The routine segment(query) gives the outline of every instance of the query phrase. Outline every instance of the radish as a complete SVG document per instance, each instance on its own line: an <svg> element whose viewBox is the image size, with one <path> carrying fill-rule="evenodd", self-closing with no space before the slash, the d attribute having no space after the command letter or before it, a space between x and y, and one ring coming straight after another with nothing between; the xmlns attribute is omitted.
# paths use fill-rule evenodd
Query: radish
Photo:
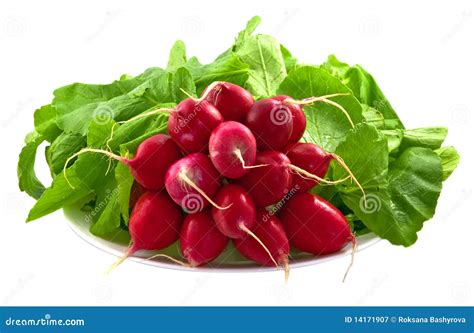
<svg viewBox="0 0 474 333"><path fill-rule="evenodd" d="M253 133L256 139L258 148L261 150L278 150L287 145L292 133L293 123L293 117L290 108L285 102L270 98L266 98L254 103L246 117L246 125Z"/></svg>
<svg viewBox="0 0 474 333"><path fill-rule="evenodd" d="M248 113L254 102L253 96L245 89L237 85L227 82L214 82L213 84L209 85L203 93L201 98L203 98L208 101L218 109L226 121L227 120L232 120L240 122L244 121Z"/></svg>
<svg viewBox="0 0 474 333"><path fill-rule="evenodd" d="M246 175L239 180L239 184L243 186L249 193L253 199L257 207L264 207L276 203L290 190L292 182L292 175L287 165L290 165L290 161L287 156L282 153L275 151L265 151L257 153L256 163L264 166L250 170Z"/></svg>
<svg viewBox="0 0 474 333"><path fill-rule="evenodd" d="M187 98L178 104L174 112L171 112L168 122L168 133L185 153L205 152L207 148L210 135L213 129L219 125L224 120L220 113L212 104L205 100Z"/></svg>
<svg viewBox="0 0 474 333"><path fill-rule="evenodd" d="M205 155L201 153L195 153L184 157L173 164L168 170L165 177L165 186L167 191L175 203L181 206L187 213L197 213L210 204L220 209L224 209L216 204L212 199L218 190L221 184L221 177L209 158Z"/></svg>
<svg viewBox="0 0 474 333"><path fill-rule="evenodd" d="M182 254L193 267L199 266L210 262L219 256L225 249L229 239L221 233L217 228L212 218L210 210L206 210L201 212L187 215L183 223L180 234L180 244Z"/></svg>
<svg viewBox="0 0 474 333"><path fill-rule="evenodd" d="M299 186L299 190L303 192L307 191L321 182L328 184L336 184L344 181L351 177L358 183L350 170L339 156L325 151L320 147L311 143L304 143L298 142L287 147L283 150L290 160L292 164L310 173L310 176L296 172L297 174L293 176L293 187ZM340 180L334 181L328 181L324 179L332 159L336 161L349 173L349 176Z"/></svg>
<svg viewBox="0 0 474 333"><path fill-rule="evenodd" d="M212 209L212 216L219 230L225 235L230 238L241 238L247 235L247 230L253 228L256 223L256 208L250 195L241 186L234 184L227 184L221 188L215 197L216 203L221 206L227 206L231 205L229 208L224 210L215 208Z"/></svg>
<svg viewBox="0 0 474 333"><path fill-rule="evenodd" d="M256 209L251 196L247 193L243 187L235 184L227 184L220 189L215 198L216 203L222 206L227 206L228 208L224 210L213 207L211 211L215 223L220 232L226 236L233 239L246 237L248 235L252 237L256 240L269 256L274 264L278 266L271 253L266 246L251 230L256 224Z"/></svg>
<svg viewBox="0 0 474 333"><path fill-rule="evenodd" d="M145 192L136 203L129 220L129 230L132 240L131 245L123 257L118 260L109 270L110 272L127 258L140 250L158 250L166 248L178 240L183 217L181 210L165 193Z"/></svg>
<svg viewBox="0 0 474 333"><path fill-rule="evenodd" d="M239 178L247 173L249 169L257 167L253 165L256 157L256 143L255 138L250 130L245 126L238 122L232 121L225 121L215 128L211 135L209 142L209 151L211 160L218 171L225 177L233 179Z"/></svg>
<svg viewBox="0 0 474 333"><path fill-rule="evenodd" d="M312 166L309 160L304 162L302 167L297 165L292 163L288 157L282 153L274 151L265 151L257 153L256 162L261 167L250 170L246 175L239 179L239 184L246 188L252 197L257 207L265 207L276 203L284 197L290 190L301 191L306 191L311 184L321 183L330 184L336 184L347 180L347 177L343 179L335 181L327 180L316 174L321 171L315 168L311 169L317 172L314 174L303 168L305 166ZM333 154L332 158L337 160L345 169L361 190L365 199L365 192L360 184L344 163L341 158ZM308 158L318 158L318 156L309 154ZM298 143L294 145L307 145L302 143ZM293 181L296 176L299 181ZM297 163L301 160L296 159Z"/></svg>
<svg viewBox="0 0 474 333"><path fill-rule="evenodd" d="M294 143L299 141L302 137L305 131L307 122L306 117L300 105L296 104L287 104L288 108L292 116L293 121L293 125L291 135L287 143ZM292 99L288 96L282 95L271 97L278 101L285 101Z"/></svg>
<svg viewBox="0 0 474 333"><path fill-rule="evenodd" d="M285 268L286 275L286 279L288 279L288 259L290 248L288 239L281 221L274 215L272 215L264 209L260 209L257 214L257 226L252 229L255 234L266 246L279 265ZM268 254L254 238L248 236L238 239L233 239L233 244L239 252L247 258L265 266L273 266L273 262Z"/></svg>
<svg viewBox="0 0 474 333"><path fill-rule="evenodd" d="M165 180L165 175L169 167L174 163L180 159L182 155L179 149L170 136L163 134L157 134L143 141L139 146L133 158L131 159L117 155L109 151L91 148L84 148L67 159L63 171L66 178L66 168L69 162L74 158L83 153L89 152L100 153L127 165L130 169L135 180L146 189L157 191L163 189ZM72 184L68 184L73 188Z"/></svg>
<svg viewBox="0 0 474 333"><path fill-rule="evenodd" d="M318 196L308 193L298 193L289 200L283 207L280 212L279 216L283 224L291 245L302 251L317 255L329 254L339 251L351 241L353 245L353 256L356 248L356 240L351 231L349 223L343 214L329 202Z"/></svg>

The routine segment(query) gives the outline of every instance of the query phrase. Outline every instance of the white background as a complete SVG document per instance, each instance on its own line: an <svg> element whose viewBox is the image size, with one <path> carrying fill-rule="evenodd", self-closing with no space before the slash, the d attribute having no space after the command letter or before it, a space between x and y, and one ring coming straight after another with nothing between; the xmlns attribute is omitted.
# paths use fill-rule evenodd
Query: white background
<svg viewBox="0 0 474 333"><path fill-rule="evenodd" d="M379 1L286 1L240 1L235 3L212 1L76 1L11 1L0 3L0 128L2 147L0 208L0 305L312 305L472 305L474 292L473 245L473 112L474 9L471 1L449 1L441 5L431 1L387 4ZM37 106L49 103L55 88L73 82L108 83L124 73L137 74L150 66L165 66L170 46L178 37L186 42L190 54L207 63L232 44L235 34L244 27L247 20L255 14L261 15L263 20L258 32L272 34L284 44L303 62L319 64L332 52L345 62L362 64L374 76L408 128L445 124L451 129L446 143L456 146L462 157L462 163L444 186L435 218L425 224L417 243L409 248L395 247L383 241L360 253L346 283L340 283L349 258L310 267L292 270L289 284L284 284L281 272L242 274L208 274L173 271L127 262L106 278L102 273L116 258L87 244L72 232L61 211L27 225L23 222L34 201L17 189L16 164L24 135L33 129L33 112ZM47 169L42 159L38 172L45 183L49 182Z"/></svg>

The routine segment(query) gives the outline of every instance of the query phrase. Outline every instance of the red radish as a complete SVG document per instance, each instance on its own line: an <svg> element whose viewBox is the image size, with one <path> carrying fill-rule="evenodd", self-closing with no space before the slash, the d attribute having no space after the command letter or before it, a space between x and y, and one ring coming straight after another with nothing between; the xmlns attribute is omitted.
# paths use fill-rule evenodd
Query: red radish
<svg viewBox="0 0 474 333"><path fill-rule="evenodd" d="M129 222L129 230L132 240L131 245L123 257L118 260L110 269L111 270L120 264L128 257L140 250L159 250L167 247L174 243L179 237L179 232L183 218L181 210L165 193L146 192L140 197L133 210Z"/></svg>
<svg viewBox="0 0 474 333"><path fill-rule="evenodd" d="M310 193L298 193L285 204L280 212L279 216L282 222L291 245L302 251L311 253L317 255L329 254L339 251L350 242L352 242L352 257L351 262L344 276L343 282L353 263L354 257L357 247L356 237L352 234L349 223L343 214L329 202L318 196Z"/></svg>
<svg viewBox="0 0 474 333"><path fill-rule="evenodd" d="M268 255L276 266L279 266L266 246L251 230L256 224L256 209L250 196L241 186L233 184L224 185L215 197L216 203L222 206L227 206L228 208L224 210L213 207L211 212L215 223L220 232L226 236L233 239L246 237L247 235L253 237Z"/></svg>
<svg viewBox="0 0 474 333"><path fill-rule="evenodd" d="M297 166L320 178L324 178L327 172L330 163L333 159L332 154L328 153L318 146L311 143L296 143L287 147L283 150L292 163ZM317 185L319 182L314 179L296 174L293 177L293 186L298 185L301 191L305 192Z"/></svg>
<svg viewBox="0 0 474 333"><path fill-rule="evenodd" d="M168 170L165 177L165 184L167 191L175 203L179 205L189 213L195 213L200 211L204 208L211 204L216 207L221 208L211 200L216 193L221 185L221 176L213 165L209 157L201 153L195 153L184 157L173 164Z"/></svg>
<svg viewBox="0 0 474 333"><path fill-rule="evenodd" d="M250 130L245 126L240 123L233 121L225 121L215 128L211 135L209 142L209 151L211 160L218 171L225 177L233 179L239 178L246 174L249 169L257 167L253 165L256 157L256 143L255 138Z"/></svg>
<svg viewBox="0 0 474 333"><path fill-rule="evenodd" d="M202 265L212 261L220 255L225 249L229 239L221 233L217 228L212 218L210 210L205 210L205 211L193 214L187 215L182 226L180 234L180 244L182 254L193 267Z"/></svg>
<svg viewBox="0 0 474 333"><path fill-rule="evenodd" d="M201 97L208 101L218 109L226 121L227 120L232 120L240 122L244 121L248 113L254 102L253 96L245 89L237 85L227 82L215 82L208 86Z"/></svg>
<svg viewBox="0 0 474 333"><path fill-rule="evenodd" d="M349 223L343 214L329 202L318 196L308 193L298 193L289 200L282 208L279 215L284 226L291 244L300 250L317 255L327 254L339 251L348 243L354 240Z"/></svg>
<svg viewBox="0 0 474 333"><path fill-rule="evenodd" d="M293 165L298 168L293 168L295 172L293 176L293 187L298 186L300 191L303 192L307 191L321 182L327 184L338 184L352 178L363 193L365 192L351 171L344 162L338 155L324 151L321 147L311 143L305 143L299 142L288 146L283 150ZM350 175L342 179L334 181L325 180L324 178L330 165L329 163L334 160Z"/></svg>
<svg viewBox="0 0 474 333"><path fill-rule="evenodd" d="M271 98L267 98L254 103L246 118L246 125L253 133L256 139L258 148L262 150L278 150L287 145L292 133L293 123L293 118L290 109L286 103Z"/></svg>
<svg viewBox="0 0 474 333"><path fill-rule="evenodd" d="M287 104L288 108L291 113L293 120L293 125L291 135L287 143L294 143L299 141L302 137L305 131L307 122L306 117L303 111L301 106L297 104ZM271 97L278 101L284 101L292 98L288 96L282 95Z"/></svg>
<svg viewBox="0 0 474 333"><path fill-rule="evenodd" d="M290 190L292 182L292 175L288 166L290 164L290 160L282 153L274 151L265 151L257 153L256 163L264 166L250 170L246 175L239 180L239 184L246 188L253 199L257 207L264 207L276 203Z"/></svg>
<svg viewBox="0 0 474 333"><path fill-rule="evenodd" d="M285 268L286 275L288 275L288 259L290 248L288 239L281 221L274 215L272 215L264 209L260 209L257 214L257 226L252 230L255 234L266 246L279 265ZM268 254L254 238L247 236L243 238L233 240L234 245L239 252L247 258L265 266L273 266L273 262Z"/></svg>
<svg viewBox="0 0 474 333"><path fill-rule="evenodd" d="M210 135L213 129L219 125L224 120L220 113L212 104L205 100L199 100L188 98L178 104L175 111L170 113L168 124L168 132L182 150L186 153L205 152L207 148Z"/></svg>
<svg viewBox="0 0 474 333"><path fill-rule="evenodd" d="M157 134L143 141L138 147L137 151L132 159L128 159L105 150L90 148L85 148L68 158L65 164L64 173L66 176L66 167L69 161L82 153L89 152L101 153L126 165L129 167L134 178L140 185L149 190L159 190L163 189L165 180L165 175L168 169L171 165L182 157L181 152L170 136L163 134Z"/></svg>
<svg viewBox="0 0 474 333"><path fill-rule="evenodd" d="M231 205L229 208L224 210L215 208L212 209L212 215L218 229L225 235L230 238L241 238L247 235L247 229L252 229L256 223L256 209L251 197L242 186L234 184L227 184L221 188L215 197L215 202L221 206L227 206Z"/></svg>

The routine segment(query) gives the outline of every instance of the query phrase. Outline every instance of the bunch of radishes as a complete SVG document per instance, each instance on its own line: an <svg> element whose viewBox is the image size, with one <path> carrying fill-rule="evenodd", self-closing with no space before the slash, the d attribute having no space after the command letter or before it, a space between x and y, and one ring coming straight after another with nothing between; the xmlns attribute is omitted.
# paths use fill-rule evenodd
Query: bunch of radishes
<svg viewBox="0 0 474 333"><path fill-rule="evenodd" d="M314 98L306 101L296 101L287 96L277 96L256 101L250 93L241 87L227 82L215 82L207 88L199 99L191 97L182 101L175 109L169 110L168 135L158 134L142 142L133 159L116 158L129 166L138 186L133 190L131 204L133 208L129 223L132 243L124 258L140 250L159 250L169 246L179 239L182 255L192 267L210 263L226 249L229 238L242 255L262 265L274 265L288 268L290 245L302 251L317 255L340 251L348 242L355 241L348 222L340 211L324 199L307 192L320 182L335 183L324 179L331 160L336 160L344 167L343 160L313 144L299 142L305 130L306 118L301 105L323 99Z"/></svg>

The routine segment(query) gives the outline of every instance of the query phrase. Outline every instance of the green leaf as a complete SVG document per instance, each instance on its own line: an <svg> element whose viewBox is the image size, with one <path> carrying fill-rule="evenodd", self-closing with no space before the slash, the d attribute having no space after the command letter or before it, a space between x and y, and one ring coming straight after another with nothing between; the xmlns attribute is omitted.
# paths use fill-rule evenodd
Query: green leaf
<svg viewBox="0 0 474 333"><path fill-rule="evenodd" d="M339 143L344 139L348 132L352 127L345 115L336 107L322 103L318 103L311 106L307 106L304 108L307 118L307 127L304 137L305 141L314 142L328 151L333 151ZM351 91L336 78L323 69L312 66L303 66L294 70L287 76L278 89L278 93L291 96L296 99L302 99L314 96L320 96L337 93L347 93L351 94ZM356 98L351 95L331 98L333 101L338 103L345 108L349 114L355 125L363 120L362 113L362 107Z"/></svg>
<svg viewBox="0 0 474 333"><path fill-rule="evenodd" d="M146 71L143 74L131 79L119 80L107 85L98 85L77 83L57 89L54 93L55 97L53 101L53 105L56 109L58 118L57 122L59 127L66 132L71 132L86 135L89 125L92 121L103 122L109 119L114 119L118 121L125 120L152 107L157 103L153 100L150 100L149 96L145 94L150 88L154 88L154 94L158 93L161 89L166 93L170 87L168 80L168 74L162 70L154 68ZM165 102L176 102L173 100L168 100Z"/></svg>
<svg viewBox="0 0 474 333"><path fill-rule="evenodd" d="M102 201L99 203L105 205L99 216L97 220L92 224L90 229L91 233L97 236L105 236L120 230L120 225L121 221L120 216L120 209L118 201L117 188L107 196L105 201Z"/></svg>
<svg viewBox="0 0 474 333"><path fill-rule="evenodd" d="M455 148L451 146L446 146L448 147L443 147L436 150L435 149L435 153L440 157L441 161L443 177L443 181L447 179L452 173L456 168L460 161L460 157L458 153Z"/></svg>
<svg viewBox="0 0 474 333"><path fill-rule="evenodd" d="M33 198L38 199L44 191L45 189L44 185L41 183L37 177L34 169L37 149L40 144L44 141L44 137L34 131L34 134L28 138L28 141L20 153L17 168L17 173L19 182L19 186L20 190L25 192Z"/></svg>
<svg viewBox="0 0 474 333"><path fill-rule="evenodd" d="M224 81L236 84L242 86L244 86L249 76L249 66L241 61L239 57L232 53L227 53L226 55L218 58L212 63L205 65L200 64L196 57L190 59L186 65L193 77L196 85L196 90L198 94L201 94L204 89L211 83L217 81Z"/></svg>
<svg viewBox="0 0 474 333"><path fill-rule="evenodd" d="M284 60L285 66L287 73L289 73L296 68L297 64L297 59L293 57L291 53L286 47L281 44L280 43L280 48L282 56Z"/></svg>
<svg viewBox="0 0 474 333"><path fill-rule="evenodd" d="M236 49L236 53L244 63L248 64L250 69L249 73L249 77L245 86L252 94L258 97L269 97L275 94L277 90L287 73L279 42L271 36L264 35L250 36L240 45Z"/></svg>
<svg viewBox="0 0 474 333"><path fill-rule="evenodd" d="M168 72L152 80L148 81L148 89L145 91L144 96L147 100L152 102L151 106L156 107L156 105L164 103L177 103L189 97L183 91L183 90L192 95L196 95L196 88L191 73L185 68L181 67L174 72L175 73ZM138 114L142 112L136 112L133 116Z"/></svg>
<svg viewBox="0 0 474 333"><path fill-rule="evenodd" d="M403 131L403 137L400 149L403 150L409 147L424 147L432 149L440 148L445 139L447 135L448 131L446 127L429 127L425 128L421 128Z"/></svg>
<svg viewBox="0 0 474 333"><path fill-rule="evenodd" d="M365 104L362 104L362 114L364 118L364 122L371 124L380 129L386 128L385 124L385 120L381 112L377 111L376 109L369 106Z"/></svg>
<svg viewBox="0 0 474 333"><path fill-rule="evenodd" d="M35 220L51 213L66 206L71 205L87 197L93 193L92 189L84 187L77 187L73 190L66 180L63 173L59 173L54 179L50 188L46 189L30 211L27 220L27 222ZM74 184L80 184L82 180L77 177L75 170L76 162L73 167L68 169L67 176L69 181Z"/></svg>
<svg viewBox="0 0 474 333"><path fill-rule="evenodd" d="M97 236L105 238L110 235L116 233L121 230L120 226L121 222L118 201L119 188L117 184L114 172L110 172L103 177L105 178L100 187L95 189L96 197L93 210L88 215L93 222L90 228L91 233Z"/></svg>
<svg viewBox="0 0 474 333"><path fill-rule="evenodd" d="M237 36L233 47L233 51L235 51L242 47L243 44L250 38L252 34L261 22L261 18L258 16L253 16L247 23L246 27L243 31L239 32Z"/></svg>
<svg viewBox="0 0 474 333"><path fill-rule="evenodd" d="M134 182L134 179L128 167L122 164L118 164L115 170L115 176L117 184L118 193L117 194L117 205L120 213L125 223L128 224L129 219L129 215L130 205L129 207L131 190Z"/></svg>
<svg viewBox="0 0 474 333"><path fill-rule="evenodd" d="M34 115L34 119L35 131L43 136L47 141L51 142L62 132L57 125L57 113L55 108L51 105L45 105L35 111Z"/></svg>
<svg viewBox="0 0 474 333"><path fill-rule="evenodd" d="M372 76L360 66L356 65L352 67L347 64L340 62L334 55L330 55L327 60L322 66L324 68L334 75L340 78L344 84L348 86L353 92L356 97L360 102L376 109L382 113L385 119L386 129L404 128L403 124Z"/></svg>
<svg viewBox="0 0 474 333"><path fill-rule="evenodd" d="M368 228L382 238L389 240L392 244L410 246L417 240L417 232L421 229L424 222L433 216L441 189L442 173L440 159L431 149L415 147L406 149L389 167L388 160L388 149L385 137L381 134L371 125L364 124L359 126L347 136L346 140L337 147L336 154L342 157L364 188L367 195L367 207L360 191L354 184L338 185L341 197L344 202ZM337 179L345 174L341 168L335 168L334 175Z"/></svg>
<svg viewBox="0 0 474 333"><path fill-rule="evenodd" d="M146 131L145 133L140 136L135 138L120 145L120 151L134 153L140 144L142 142L148 138L154 135L162 133L166 133L167 129L167 125L165 124L160 125L160 122L156 122L150 126Z"/></svg>
<svg viewBox="0 0 474 333"><path fill-rule="evenodd" d="M179 40L174 43L174 44L170 52L167 68L167 71L171 72L175 72L178 69L185 66L187 61L186 54L186 48L184 42L180 40Z"/></svg>
<svg viewBox="0 0 474 333"><path fill-rule="evenodd" d="M389 152L390 154L395 153L393 154L397 153L400 147L403 138L403 134L402 130L381 130L380 132L386 136L388 145Z"/></svg>
<svg viewBox="0 0 474 333"><path fill-rule="evenodd" d="M49 164L51 170L53 174L57 174L61 172L67 159L75 153L81 149L86 146L86 138L79 134L73 133L61 133L53 142L47 151L47 160Z"/></svg>

